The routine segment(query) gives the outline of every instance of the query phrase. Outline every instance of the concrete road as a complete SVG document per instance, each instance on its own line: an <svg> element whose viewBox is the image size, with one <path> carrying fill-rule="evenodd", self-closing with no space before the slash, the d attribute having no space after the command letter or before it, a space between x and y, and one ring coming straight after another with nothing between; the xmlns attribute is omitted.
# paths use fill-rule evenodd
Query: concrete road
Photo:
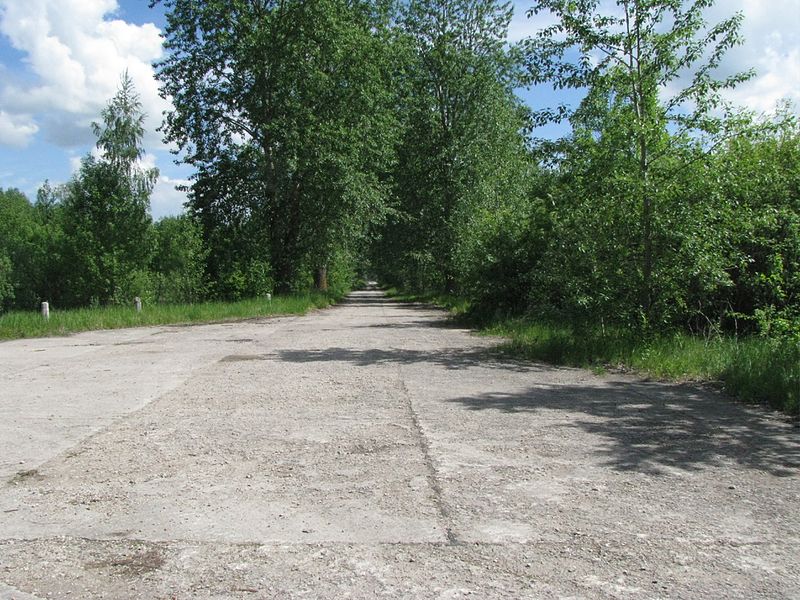
<svg viewBox="0 0 800 600"><path fill-rule="evenodd" d="M360 292L340 306L303 317L202 326L135 329L0 344L0 598L492 598L800 598L800 431L778 415L740 405L708 390L503 360L492 349L499 342L450 326L440 311L386 301L378 292Z"/></svg>

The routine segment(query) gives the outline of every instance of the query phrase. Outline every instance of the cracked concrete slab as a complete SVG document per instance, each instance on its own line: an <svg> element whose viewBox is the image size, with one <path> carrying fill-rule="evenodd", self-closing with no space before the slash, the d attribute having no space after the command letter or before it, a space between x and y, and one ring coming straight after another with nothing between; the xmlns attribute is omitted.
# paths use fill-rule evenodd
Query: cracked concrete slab
<svg viewBox="0 0 800 600"><path fill-rule="evenodd" d="M0 344L0 470L0 594L17 593L35 597L198 598L404 597L409 598L599 598L718 597L795 598L799 588L800 454L798 431L775 414L741 405L708 390L506 360L492 350L498 342L450 325L439 310L391 302L375 291L355 293L342 305L304 317L182 328L152 328Z"/></svg>

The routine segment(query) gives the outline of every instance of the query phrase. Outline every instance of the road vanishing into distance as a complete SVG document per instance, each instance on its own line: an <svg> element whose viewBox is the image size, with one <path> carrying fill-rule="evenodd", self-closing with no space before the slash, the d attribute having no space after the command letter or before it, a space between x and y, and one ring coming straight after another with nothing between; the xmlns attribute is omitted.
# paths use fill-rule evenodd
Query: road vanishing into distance
<svg viewBox="0 0 800 600"><path fill-rule="evenodd" d="M216 598L800 598L800 430L778 414L738 404L709 389L508 360L494 349L500 342L453 326L439 310L389 301L376 291L363 291L335 307L308 315L199 326L142 328L0 343L0 599L87 598L205 599Z"/></svg>

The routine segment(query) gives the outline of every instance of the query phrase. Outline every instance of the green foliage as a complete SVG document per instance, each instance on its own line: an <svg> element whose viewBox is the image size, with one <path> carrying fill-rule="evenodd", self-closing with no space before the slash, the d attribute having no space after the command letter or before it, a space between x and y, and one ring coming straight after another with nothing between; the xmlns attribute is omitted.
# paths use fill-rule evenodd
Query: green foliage
<svg viewBox="0 0 800 600"><path fill-rule="evenodd" d="M10 264L5 269L5 292L0 303L0 307L23 306L27 308L34 308L47 297L42 293L49 289L48 282L54 271L60 266L57 245L59 237L48 224L48 220L28 200L22 193L14 189L0 190L0 257L4 255Z"/></svg>
<svg viewBox="0 0 800 600"><path fill-rule="evenodd" d="M146 270L151 252L149 198L158 174L156 169L141 169L135 162L144 154L141 145L143 115L139 99L126 73L118 92L102 113L103 124L93 124L101 157L86 156L81 162L80 170L64 188L62 205L65 240L64 259L69 269L64 301L72 306L90 303L129 302L133 299L128 294L147 295L148 289L137 289L138 284L145 285L145 279L134 273Z"/></svg>
<svg viewBox="0 0 800 600"><path fill-rule="evenodd" d="M30 228L32 224L32 208L23 194L15 189L4 190L0 189L0 308L8 308L16 297L16 289L24 275L19 272L24 270L23 262L25 257L27 241L31 237Z"/></svg>
<svg viewBox="0 0 800 600"><path fill-rule="evenodd" d="M394 175L396 204L381 234L373 264L380 265L382 279L419 290L456 290L472 284L473 265L480 262L481 247L472 238L495 211L513 212L521 203L530 166L521 131L525 123L524 112L511 91L512 60L504 45L511 13L509 4L488 0L416 0L408 4L402 18L399 44L405 67L397 82L403 101L400 108L404 129Z"/></svg>
<svg viewBox="0 0 800 600"><path fill-rule="evenodd" d="M160 303L180 303L201 301L206 295L206 287L204 267L208 252L203 243L201 230L198 224L187 216L164 217L153 225L154 250L150 263L153 281L153 301Z"/></svg>
<svg viewBox="0 0 800 600"><path fill-rule="evenodd" d="M357 263L356 258L346 251L340 250L331 256L326 274L329 292L335 295L341 295L358 286L359 281L359 275L357 271Z"/></svg>
<svg viewBox="0 0 800 600"><path fill-rule="evenodd" d="M186 161L198 169L190 194L190 209L202 224L207 244L221 250L221 257L210 257L209 272L222 283L217 294L235 294L246 285L248 263L254 260L270 263L278 289L297 288L306 266L323 271L337 250L352 251L371 225L382 218L387 193L384 175L392 156L394 131L393 94L388 82L390 68L386 29L389 17L383 3L338 1L257 3L243 1L198 3L191 0L167 0L166 59L157 66L163 92L173 98L175 109L167 117L165 135L187 153Z"/></svg>
<svg viewBox="0 0 800 600"><path fill-rule="evenodd" d="M140 297L146 302L194 302L205 298L204 266L207 250L203 244L200 227L187 217L165 219L154 226L149 216L149 195L158 172L139 168L143 117L137 95L126 75L117 95L102 113L103 124L94 124L100 157L84 157L79 171L68 184L54 188L46 182L39 191L34 205L17 190L0 191L0 256L3 264L0 307L31 310L45 300L58 307L115 304L132 306L134 297Z"/></svg>
<svg viewBox="0 0 800 600"><path fill-rule="evenodd" d="M552 223L543 201L539 198L519 202L517 206L509 206L493 210L485 210L475 215L472 233L462 241L462 247L466 248L463 279L465 292L471 300L472 311L484 318L508 314L519 314L527 309L532 295L531 284L532 273L538 272L540 261L550 235Z"/></svg>
<svg viewBox="0 0 800 600"><path fill-rule="evenodd" d="M769 335L785 335L800 331L800 127L797 117L784 108L769 121L745 128L741 134L731 139L715 154L712 173L717 183L715 193L729 213L725 226L731 248L730 286L723 298L730 311L729 319L739 318L749 330L756 324L762 333Z"/></svg>
<svg viewBox="0 0 800 600"><path fill-rule="evenodd" d="M714 72L725 52L738 42L739 14L707 28L702 14L713 2L619 1L616 10L605 14L599 1L539 2L536 9L554 12L556 24L523 46L532 82L587 89L587 95L575 111L553 106L533 114L535 123L568 115L574 130L570 138L526 152L519 133L527 121L507 89L515 74L514 52L503 49L508 8L495 2L452 2L431 0L408 3L394 44L399 66L395 82L403 131L392 176L395 201L373 247L370 263L384 281L418 293L414 298L443 299L442 291L457 290L468 297L471 313L484 319L527 312L568 320L572 327L546 327L537 333L536 356L561 361L595 363L599 356L662 376L725 378L733 391L751 399L770 399L769 388L778 390L774 403L793 407L790 340L765 353L781 366L774 378L762 370L748 368L751 393L730 374L733 365L779 339L792 340L797 330L797 127L786 114L767 127L746 115L726 114L721 92L748 78L747 72L715 80ZM765 338L729 339L723 334L759 331Z"/></svg>
<svg viewBox="0 0 800 600"><path fill-rule="evenodd" d="M217 292L221 297L233 300L262 296L273 291L275 285L270 266L266 261L254 259L243 264L238 262L231 264L231 270L218 282Z"/></svg>
<svg viewBox="0 0 800 600"><path fill-rule="evenodd" d="M8 256L4 254L0 254L0 312L14 301L14 290L12 282L12 263Z"/></svg>
<svg viewBox="0 0 800 600"><path fill-rule="evenodd" d="M562 290L560 301L571 308L610 316L615 312L629 323L648 328L673 324L687 308L686 276L702 271L699 281L719 276L721 265L701 261L715 251L700 253L701 260L690 266L681 262L696 255L682 250L702 242L714 230L698 221L706 207L691 206L691 196L698 187L686 179L697 172L691 166L704 160L705 149L695 140L700 132L719 137L727 123L714 112L723 106L721 93L751 76L747 72L717 80L713 75L726 51L739 42L740 14L707 28L702 14L714 0L697 0L687 3L670 0L618 0L613 11L596 0L541 0L532 12L549 11L556 21L525 43L531 81L561 88L587 88L586 96L574 112L562 107L539 112L540 121L569 115L575 133L563 146L562 185L556 196L557 227L580 258L555 271L554 288ZM557 250L552 260L562 262L565 253ZM688 77L689 83L681 89L678 79Z"/></svg>

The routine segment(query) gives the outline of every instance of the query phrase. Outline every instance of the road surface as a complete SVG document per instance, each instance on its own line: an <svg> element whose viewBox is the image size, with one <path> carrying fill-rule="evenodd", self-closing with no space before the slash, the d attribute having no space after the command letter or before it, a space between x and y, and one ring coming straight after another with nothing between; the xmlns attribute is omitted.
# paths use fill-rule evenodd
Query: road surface
<svg viewBox="0 0 800 600"><path fill-rule="evenodd" d="M357 292L339 306L305 316L199 326L132 329L0 343L0 599L89 598L800 598L800 431L775 413L742 406L712 391L502 359L492 348L500 342L452 326L439 310L387 301L378 291Z"/></svg>

